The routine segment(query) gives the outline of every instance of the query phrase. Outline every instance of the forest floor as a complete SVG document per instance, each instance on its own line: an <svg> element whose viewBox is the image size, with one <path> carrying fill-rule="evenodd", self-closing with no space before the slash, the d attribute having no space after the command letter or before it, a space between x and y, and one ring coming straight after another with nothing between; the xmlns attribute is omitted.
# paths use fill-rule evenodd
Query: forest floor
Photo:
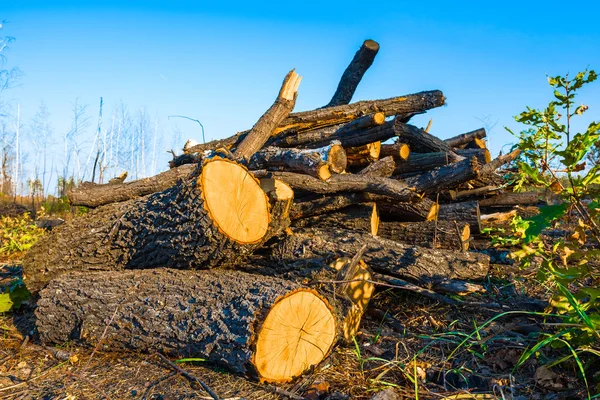
<svg viewBox="0 0 600 400"><path fill-rule="evenodd" d="M293 384L280 386L287 394L274 394L267 385L261 385L200 363L180 363L182 368L204 382L222 399L272 399L283 398L334 399L370 399L376 392L392 387L402 399L582 399L587 397L585 386L577 377L575 365L566 362L549 369L537 363L556 357L555 350L545 349L516 369L521 353L538 341L543 320L530 312L543 310L547 300L547 291L534 280L534 271L523 271L511 266L495 265L489 278L484 284L487 293L470 295L465 299L480 305L466 307L445 305L405 292L381 289L372 300L355 343L339 346L322 364ZM33 305L31 300L14 313L0 314L0 399L211 399L197 383L192 383L154 354L109 353L66 343L60 347L45 347L36 340ZM0 267L0 281L13 278L21 273L17 262ZM328 394L310 395L311 389L328 387ZM529 310L519 313L499 314L517 310Z"/></svg>

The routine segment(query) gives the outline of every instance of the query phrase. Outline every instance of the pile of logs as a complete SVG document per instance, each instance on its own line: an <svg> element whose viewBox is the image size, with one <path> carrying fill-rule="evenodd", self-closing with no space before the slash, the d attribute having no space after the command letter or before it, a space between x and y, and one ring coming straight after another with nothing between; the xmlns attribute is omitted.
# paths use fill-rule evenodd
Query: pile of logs
<svg viewBox="0 0 600 400"><path fill-rule="evenodd" d="M153 177L130 182L118 178L107 184L84 183L69 194L71 204L90 207L90 212L56 228L34 246L23 261L26 286L37 295L37 329L43 342L62 343L70 340L117 350L159 351L172 356L200 357L240 374L265 382L288 382L321 362L338 342L353 339L376 284L385 283L440 300L439 293L468 291L465 281L481 280L489 273L489 256L468 250L472 236L482 232L482 210L505 209L516 205L537 203L537 194L510 193L497 169L516 158L516 151L491 160L483 128L443 140L410 123L412 117L445 104L443 92L434 90L385 99L350 103L353 93L380 48L376 41L366 40L344 73L334 96L326 106L310 111L292 113L301 77L292 71L287 75L273 105L251 129L225 139L201 144L189 141L167 171Z"/></svg>

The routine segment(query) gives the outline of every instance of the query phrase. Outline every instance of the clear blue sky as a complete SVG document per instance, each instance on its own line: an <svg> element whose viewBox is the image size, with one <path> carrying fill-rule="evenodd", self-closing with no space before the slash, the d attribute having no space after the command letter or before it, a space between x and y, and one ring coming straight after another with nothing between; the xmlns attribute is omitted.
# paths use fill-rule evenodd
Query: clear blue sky
<svg viewBox="0 0 600 400"><path fill-rule="evenodd" d="M451 2L447 1L373 2L230 2L222 6L216 2L86 1L68 2L52 1L0 0L0 19L8 20L3 33L17 38L8 54L9 64L20 67L24 73L21 87L10 91L10 97L20 102L25 119L33 115L43 99L49 107L55 132L60 135L70 126L70 104L77 98L90 105L90 114L96 116L99 96L104 96L107 113L121 100L134 110L145 105L150 113L161 118L168 134L172 123L166 120L169 114L183 114L202 120L208 140L225 137L251 126L273 100L285 73L293 67L302 77L296 110L307 110L327 104L337 85L340 75L364 39L378 40L382 49L358 89L353 100L382 98L433 89L443 90L449 105L414 119L416 125L425 125L433 117L432 133L444 138L483 126L477 119L488 115L497 124L489 139L494 154L513 139L502 127L520 128L511 119L528 105L541 108L549 99L550 92L545 76L580 71L588 66L600 70L600 6L598 2L506 1ZM600 82L584 91L581 98L590 106L589 116L600 120ZM200 138L196 124L178 121L185 138ZM162 151L172 146L167 136Z"/></svg>

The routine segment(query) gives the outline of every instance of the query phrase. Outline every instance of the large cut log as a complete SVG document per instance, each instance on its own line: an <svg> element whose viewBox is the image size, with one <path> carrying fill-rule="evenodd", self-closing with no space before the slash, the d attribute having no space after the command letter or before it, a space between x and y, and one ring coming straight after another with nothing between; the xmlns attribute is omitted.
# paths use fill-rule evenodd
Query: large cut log
<svg viewBox="0 0 600 400"><path fill-rule="evenodd" d="M401 161L406 161L409 157L411 152L410 150L410 146L404 143L397 142L392 144L384 144L381 146L380 157L392 156L397 159Z"/></svg>
<svg viewBox="0 0 600 400"><path fill-rule="evenodd" d="M321 194L329 194L343 192L364 192L383 195L399 201L416 201L421 197L413 190L400 181L388 178L351 174L332 175L330 179L326 181L322 181L316 178L307 175L285 172L254 171L257 176L269 176L280 180L288 184L293 188Z"/></svg>
<svg viewBox="0 0 600 400"><path fill-rule="evenodd" d="M288 116L275 131L274 135L290 133L297 133L321 127L334 125L351 121L365 115L374 114L380 112L386 116L401 115L408 115L421 112L444 105L445 99L442 92L438 90L433 90L379 100L362 101L345 105L330 107L309 111L293 113ZM186 150L190 152L203 152L207 150L215 150L221 147L231 148L244 138L247 132L243 132L226 139L211 142L194 146Z"/></svg>
<svg viewBox="0 0 600 400"><path fill-rule="evenodd" d="M353 95L364 74L372 64L379 50L379 45L376 41L370 40L365 40L344 72L341 78L336 91L330 101L325 107L329 107L347 104L351 101Z"/></svg>
<svg viewBox="0 0 600 400"><path fill-rule="evenodd" d="M274 103L261 117L245 137L240 143L235 150L234 155L238 160L247 160L260 149L261 149L277 128L290 113L293 109L296 101L298 87L302 78L293 70L286 75L279 93Z"/></svg>
<svg viewBox="0 0 600 400"><path fill-rule="evenodd" d="M423 153L432 152L447 152L449 153L453 151L452 147L443 141L423 130L411 125L402 122L398 117L395 121L395 129L400 141L406 143L410 146L411 151Z"/></svg>
<svg viewBox="0 0 600 400"><path fill-rule="evenodd" d="M286 148L293 147L318 147L319 144L334 140L339 140L342 138L351 138L361 134L366 130L384 124L385 120L385 114L381 113L376 113L358 118L350 122L331 126L328 126L298 133L291 133L279 135L270 139L267 144L274 146Z"/></svg>
<svg viewBox="0 0 600 400"><path fill-rule="evenodd" d="M199 169L184 181L162 192L140 198L98 208L55 229L35 244L26 255L22 264L28 289L36 291L52 278L70 271L113 270L162 267L181 268L210 268L226 263L238 262L269 238L287 227L288 219L280 209L287 210L293 198L292 189L280 190L287 185L280 183L274 196L284 195L277 200L285 203L282 208L276 205L271 209L278 214L270 213L269 199L257 180L243 167L232 161L215 156L204 164L200 173Z"/></svg>
<svg viewBox="0 0 600 400"><path fill-rule="evenodd" d="M67 195L72 206L84 206L93 208L112 203L125 201L165 190L173 186L193 172L197 165L184 165L178 168L174 168L151 177L125 183L119 183L97 184L86 182L69 191Z"/></svg>
<svg viewBox="0 0 600 400"><path fill-rule="evenodd" d="M469 132L452 137L444 140L450 147L457 148L462 147L466 145L474 139L479 138L477 139L482 139L486 137L486 132L484 128L479 128L479 129Z"/></svg>
<svg viewBox="0 0 600 400"><path fill-rule="evenodd" d="M382 215L386 219L397 221L407 222L430 221L435 220L438 212L439 205L428 198L424 198L419 201L413 202L399 202L391 201L388 199L382 197L373 199L377 204Z"/></svg>
<svg viewBox="0 0 600 400"><path fill-rule="evenodd" d="M475 189L466 190L460 191L450 191L450 195L452 200L460 200L472 197L476 197L481 196L492 193L500 189L496 186L485 186Z"/></svg>
<svg viewBox="0 0 600 400"><path fill-rule="evenodd" d="M487 148L467 148L463 149L456 149L455 152L459 155L466 158L476 157L479 163L483 165L487 164L491 162L491 154Z"/></svg>
<svg viewBox="0 0 600 400"><path fill-rule="evenodd" d="M460 156L453 152L441 152L419 153L411 152L407 159L403 161L399 159L396 163L395 174L400 174L416 172L424 172L439 167L451 164L465 159L465 157Z"/></svg>
<svg viewBox="0 0 600 400"><path fill-rule="evenodd" d="M276 147L268 147L252 155L248 163L249 169L265 169L273 171L284 170L303 173L324 180L330 179L331 175L329 164L322 159L321 155L317 152L311 152L295 149L283 149Z"/></svg>
<svg viewBox="0 0 600 400"><path fill-rule="evenodd" d="M465 159L461 161L434 169L412 177L405 178L404 182L411 187L420 192L427 194L432 194L444 190L453 188L463 183L479 177L479 168L477 159L474 157L470 159Z"/></svg>
<svg viewBox="0 0 600 400"><path fill-rule="evenodd" d="M485 199L479 200L479 207L503 207L521 205L533 205L539 203L539 193L535 192L522 192L520 193L507 192L491 197Z"/></svg>
<svg viewBox="0 0 600 400"><path fill-rule="evenodd" d="M300 219L294 221L292 227L297 228L309 227L324 228L345 229L365 232L370 234L377 235L379 224L379 218L376 203L368 204L368 203L348 207L332 213L328 213Z"/></svg>
<svg viewBox="0 0 600 400"><path fill-rule="evenodd" d="M449 221L430 221L405 223L380 221L378 235L382 237L394 240L403 243L425 247L445 249L459 251L465 251L469 248L470 229L469 225L465 223L457 223Z"/></svg>
<svg viewBox="0 0 600 400"><path fill-rule="evenodd" d="M367 233L345 230L305 228L301 230L296 230L294 234L275 244L272 252L284 262L293 262L299 259L315 259L328 263L342 256L356 254L364 244L367 248L362 259L373 271L419 282L429 282L447 279L482 279L487 275L489 268L489 260L487 256L475 253L435 249L403 244L387 239L374 236Z"/></svg>
<svg viewBox="0 0 600 400"><path fill-rule="evenodd" d="M379 159L379 157L381 146L381 142L377 141L360 146L356 147L351 147L345 148L347 156L348 165L355 167L362 167L370 164L375 161Z"/></svg>
<svg viewBox="0 0 600 400"><path fill-rule="evenodd" d="M447 221L454 221L458 223L465 223L469 224L472 233L481 233L481 225L480 210L478 201L467 201L458 203L444 204L440 205L438 215L438 220Z"/></svg>
<svg viewBox="0 0 600 400"><path fill-rule="evenodd" d="M46 343L62 344L71 341L97 346L106 351L128 350L133 351L158 352L177 357L198 357L236 373L266 382L288 382L319 363L326 357L341 334L344 324L355 324L355 318L347 318L345 311L338 308L339 300L332 303L315 291L283 279L224 270L206 271L186 271L167 269L78 274L56 278L42 291L36 308L37 328L41 340Z"/></svg>

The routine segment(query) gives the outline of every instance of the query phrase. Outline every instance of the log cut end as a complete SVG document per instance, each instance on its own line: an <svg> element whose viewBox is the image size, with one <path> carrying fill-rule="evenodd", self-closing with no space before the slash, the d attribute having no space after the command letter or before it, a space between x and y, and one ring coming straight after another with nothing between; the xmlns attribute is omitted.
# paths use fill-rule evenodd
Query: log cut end
<svg viewBox="0 0 600 400"><path fill-rule="evenodd" d="M378 43L376 41L369 39L368 39L364 41L363 46L375 52L377 52L378 51L380 47Z"/></svg>
<svg viewBox="0 0 600 400"><path fill-rule="evenodd" d="M348 165L355 166L362 166L367 165L372 162L379 159L380 154L381 150L381 142L378 141L361 146L348 148L346 150Z"/></svg>
<svg viewBox="0 0 600 400"><path fill-rule="evenodd" d="M437 202L432 204L430 209L426 217L426 221L432 221L437 220L440 207L438 203Z"/></svg>
<svg viewBox="0 0 600 400"><path fill-rule="evenodd" d="M317 174L319 179L324 180L328 180L331 176L330 166L329 165L324 163L323 165L318 166Z"/></svg>
<svg viewBox="0 0 600 400"><path fill-rule="evenodd" d="M309 368L321 362L329 352L336 339L336 325L334 315L327 301L312 290L300 289L285 296L275 303L271 308L262 325L258 334L254 356L254 364L262 382L287 382L300 375Z"/></svg>
<svg viewBox="0 0 600 400"><path fill-rule="evenodd" d="M346 153L342 145L338 142L331 145L329 151L327 155L327 162L329 166L331 171L338 174L344 172L347 166L347 158Z"/></svg>
<svg viewBox="0 0 600 400"><path fill-rule="evenodd" d="M373 114L372 121L373 121L373 125L382 125L385 121L385 114L380 112Z"/></svg>
<svg viewBox="0 0 600 400"><path fill-rule="evenodd" d="M468 224L463 224L461 229L461 227L457 225L458 233L460 238L461 244L461 250L464 251L468 251L469 247L471 234L470 225Z"/></svg>
<svg viewBox="0 0 600 400"><path fill-rule="evenodd" d="M404 161L408 160L410 153L410 148L408 144L402 143L398 143L399 150L398 155L399 158Z"/></svg>
<svg viewBox="0 0 600 400"><path fill-rule="evenodd" d="M378 234L380 218L379 219L379 214L376 203L373 203L373 206L370 220L371 230L371 234L375 236Z"/></svg>
<svg viewBox="0 0 600 400"><path fill-rule="evenodd" d="M269 204L268 198L258 182L246 168L232 161L216 157L205 163L199 181L205 208L212 220L222 233L235 242L242 244L252 244L260 242L267 232L270 223Z"/></svg>

